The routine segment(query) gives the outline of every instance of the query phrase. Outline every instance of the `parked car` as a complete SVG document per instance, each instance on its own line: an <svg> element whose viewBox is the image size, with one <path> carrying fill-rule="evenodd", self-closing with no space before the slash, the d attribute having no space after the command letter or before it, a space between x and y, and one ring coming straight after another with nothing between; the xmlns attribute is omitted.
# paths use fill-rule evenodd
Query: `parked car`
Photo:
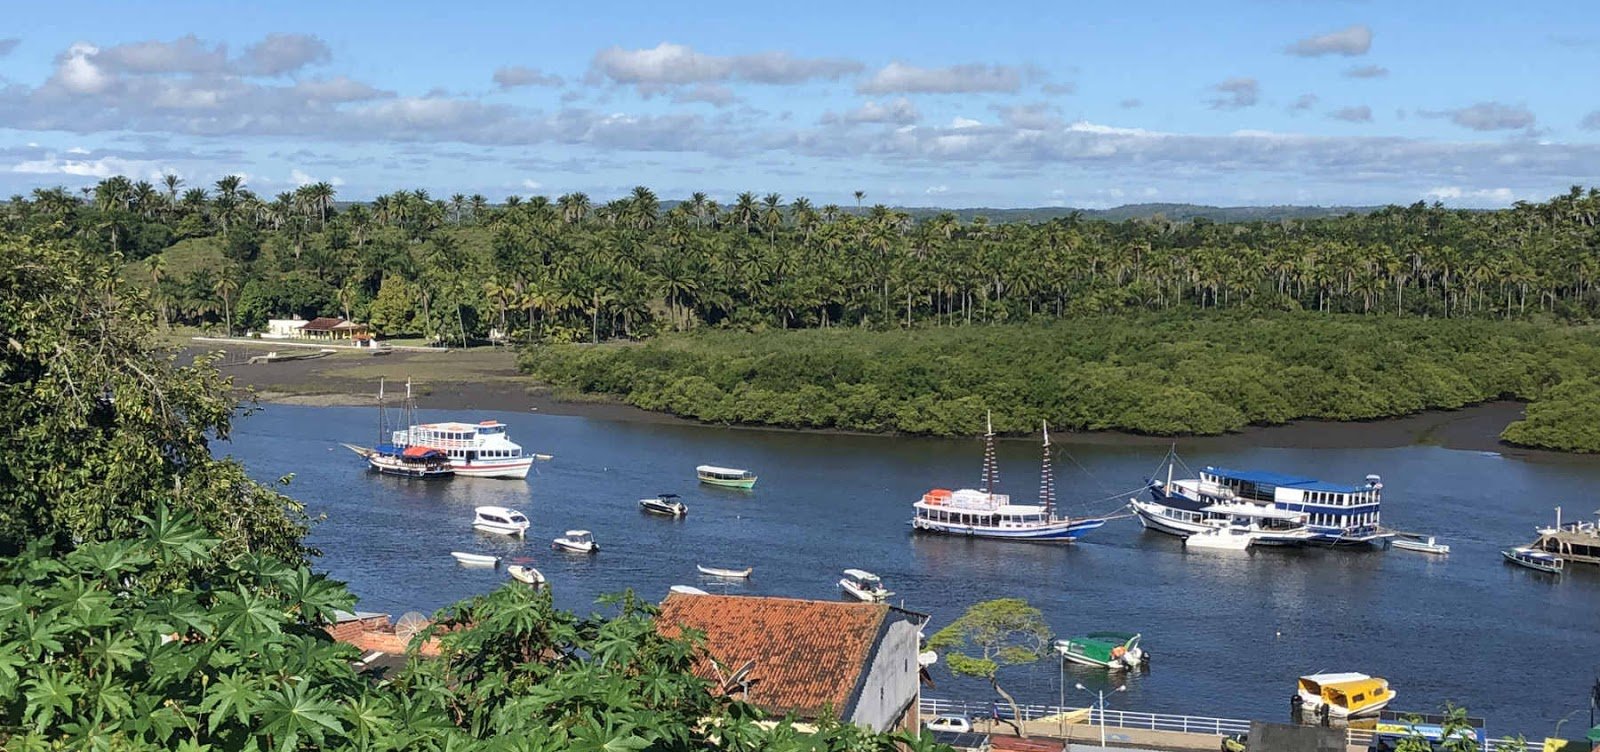
<svg viewBox="0 0 1600 752"><path fill-rule="evenodd" d="M926 728L931 731L941 732L968 733L972 731L972 725L967 718L957 715L940 715L926 722Z"/></svg>

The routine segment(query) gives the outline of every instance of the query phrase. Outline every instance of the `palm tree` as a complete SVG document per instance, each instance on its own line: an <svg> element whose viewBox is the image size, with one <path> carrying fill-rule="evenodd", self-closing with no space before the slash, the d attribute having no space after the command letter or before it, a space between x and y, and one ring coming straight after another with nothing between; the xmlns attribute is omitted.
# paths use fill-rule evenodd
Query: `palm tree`
<svg viewBox="0 0 1600 752"><path fill-rule="evenodd" d="M225 321L225 334L231 336L233 332L231 321L231 303L230 298L238 292L239 284L233 274L226 270L213 282L211 290L222 302Z"/></svg>
<svg viewBox="0 0 1600 752"><path fill-rule="evenodd" d="M178 190L184 181L177 173L164 173L161 177L162 183L165 187L167 191L169 201L176 205L178 194Z"/></svg>
<svg viewBox="0 0 1600 752"><path fill-rule="evenodd" d="M858 206L858 211L861 207L862 201L866 195L865 191L861 190L855 190L853 194Z"/></svg>
<svg viewBox="0 0 1600 752"><path fill-rule="evenodd" d="M151 281L151 297L157 302L162 327L166 325L167 321L166 311L163 297L161 293L160 283L164 276L165 260L162 254L156 254L148 257L143 261Z"/></svg>

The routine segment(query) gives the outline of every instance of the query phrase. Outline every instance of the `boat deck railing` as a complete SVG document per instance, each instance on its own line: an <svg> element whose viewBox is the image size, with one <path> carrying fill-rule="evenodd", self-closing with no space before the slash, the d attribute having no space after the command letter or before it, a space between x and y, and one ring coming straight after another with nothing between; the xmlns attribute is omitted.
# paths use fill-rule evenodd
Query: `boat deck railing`
<svg viewBox="0 0 1600 752"><path fill-rule="evenodd" d="M1065 714L1074 719L1075 725L1085 726L1143 730L1162 732L1225 736L1250 733L1250 720L1175 714L1148 713L1119 710L1060 706L1019 704L1020 722L1052 721ZM922 697L920 708L922 716L955 715L970 718L991 718L996 710L1002 714L1010 714L1010 707L1004 703L980 702ZM1376 732L1372 729L1346 728L1347 746L1365 748L1369 746ZM1487 740L1484 752L1515 745L1517 740L1502 738Z"/></svg>

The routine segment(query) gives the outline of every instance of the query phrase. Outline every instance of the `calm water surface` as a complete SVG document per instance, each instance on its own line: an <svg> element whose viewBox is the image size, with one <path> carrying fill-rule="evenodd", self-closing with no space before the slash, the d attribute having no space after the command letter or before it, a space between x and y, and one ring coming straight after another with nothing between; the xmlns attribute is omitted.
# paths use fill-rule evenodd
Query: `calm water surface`
<svg viewBox="0 0 1600 752"><path fill-rule="evenodd" d="M1150 672L1122 680L1094 670L1065 669L1069 705L1085 704L1074 682L1096 688L1128 685L1108 705L1128 710L1284 720L1295 676L1316 671L1361 671L1387 677L1398 692L1397 709L1430 710L1452 700L1489 719L1491 733L1545 735L1561 717L1584 708L1600 655L1600 572L1581 566L1559 580L1502 564L1498 549L1531 540L1533 527L1551 521L1555 504L1577 514L1600 508L1600 463L1579 459L1522 459L1420 446L1394 449L1283 449L1240 446L1238 439L1187 441L1178 447L1190 463L1262 468L1352 483L1373 472L1385 478L1385 524L1440 536L1454 551L1447 559L1400 551L1271 550L1252 554L1186 553L1178 539L1142 530L1132 518L1114 522L1065 548L911 535L910 502L930 487L971 487L979 479L980 441L843 436L647 424L529 414L420 412L423 420L499 418L526 449L556 455L525 482L462 478L431 484L372 475L339 442L372 444L376 416L367 409L270 406L238 422L232 442L220 446L265 481L293 472L292 493L327 518L310 536L331 576L347 581L368 611L429 611L506 582L504 570L460 569L447 554L454 549L530 558L551 579L559 605L587 612L596 596L629 587L658 600L673 583L738 593L836 599L841 568L862 567L880 574L905 607L932 615L930 634L977 600L1021 596L1040 608L1059 635L1105 630L1140 631L1154 656ZM1057 438L1058 493L1073 514L1111 511L1162 461L1160 449L1064 443ZM1026 500L1038 490L1038 445L1017 440L1000 446L1002 489ZM1024 702L1055 703L1060 686L1056 661L1003 673L1001 682ZM526 542L473 532L472 507L487 504L517 507L534 521ZM752 493L699 486L692 469L701 462L751 468L762 477ZM547 542L568 528L590 528L604 549L593 558L556 554ZM677 521L642 514L635 500L662 492L682 493L691 513ZM930 695L987 699L987 685L953 677L940 665ZM695 564L756 568L747 584L715 583L696 575ZM1588 720L1580 711L1565 732Z"/></svg>

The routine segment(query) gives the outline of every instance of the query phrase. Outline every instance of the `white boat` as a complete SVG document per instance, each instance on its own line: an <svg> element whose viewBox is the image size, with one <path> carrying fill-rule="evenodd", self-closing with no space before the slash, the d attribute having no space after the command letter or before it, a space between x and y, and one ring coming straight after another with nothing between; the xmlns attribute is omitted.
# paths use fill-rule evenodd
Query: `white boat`
<svg viewBox="0 0 1600 752"><path fill-rule="evenodd" d="M1377 714L1392 701L1397 694L1385 679L1354 672L1315 674L1299 677L1296 688L1296 696L1300 700L1302 711L1313 717L1326 707L1327 714L1335 718L1347 718Z"/></svg>
<svg viewBox="0 0 1600 752"><path fill-rule="evenodd" d="M546 584L546 580L543 574L534 567L525 565L508 565L507 570L511 577L521 582L539 587Z"/></svg>
<svg viewBox="0 0 1600 752"><path fill-rule="evenodd" d="M1220 550L1230 550L1243 551L1249 549L1253 544L1255 539L1253 534L1246 530L1230 527L1222 527L1208 530L1190 535L1184 539L1185 548Z"/></svg>
<svg viewBox="0 0 1600 752"><path fill-rule="evenodd" d="M1201 543L1201 547L1222 548L1243 548L1255 545L1278 546L1296 546L1310 544L1318 536L1307 526L1305 514L1263 505L1235 501L1196 505L1194 509L1131 498L1128 504L1146 528L1184 537L1188 540L1210 533L1227 530L1232 536L1217 535L1210 538L1216 545ZM1247 546L1236 546L1224 540L1242 533L1248 534Z"/></svg>
<svg viewBox="0 0 1600 752"><path fill-rule="evenodd" d="M480 506L475 508L474 528L481 531L506 535L523 536L530 524L527 518L519 512L509 508L497 506Z"/></svg>
<svg viewBox="0 0 1600 752"><path fill-rule="evenodd" d="M1564 561L1561 557L1530 547L1523 546L1501 551L1503 556L1508 561L1517 565L1538 571L1553 574L1561 574L1564 568Z"/></svg>
<svg viewBox="0 0 1600 752"><path fill-rule="evenodd" d="M883 586L880 578L873 573L858 569L847 569L842 572L845 576L839 582L840 587L857 599L869 602L880 602L895 594Z"/></svg>
<svg viewBox="0 0 1600 752"><path fill-rule="evenodd" d="M1418 552L1434 554L1447 554L1451 551L1449 545L1437 543L1434 536L1420 537L1406 537L1402 536L1395 539L1390 543L1393 548Z"/></svg>
<svg viewBox="0 0 1600 752"><path fill-rule="evenodd" d="M707 591L692 586L684 585L673 585L668 589L673 593L688 595L710 595Z"/></svg>
<svg viewBox="0 0 1600 752"><path fill-rule="evenodd" d="M438 450L446 454L456 475L475 477L521 479L526 477L536 457L543 458L543 455L525 454L521 446L509 440L504 424L492 419L475 424L456 422L417 424L393 432L391 443L402 449L419 446ZM409 401L410 385L408 381L407 392Z"/></svg>
<svg viewBox="0 0 1600 752"><path fill-rule="evenodd" d="M466 566L486 566L493 567L499 564L500 558L496 556L486 555L455 551L451 552L451 556L459 563Z"/></svg>
<svg viewBox="0 0 1600 752"><path fill-rule="evenodd" d="M753 567L747 567L743 569L738 569L711 567L701 565L697 565L697 570L702 574L715 577L741 579L750 577L753 571Z"/></svg>
<svg viewBox="0 0 1600 752"><path fill-rule="evenodd" d="M680 501L677 494L660 494L653 498L640 499L638 503L643 511L664 516L677 517L686 516L688 510L686 504Z"/></svg>
<svg viewBox="0 0 1600 752"><path fill-rule="evenodd" d="M578 553L593 553L599 551L599 547L588 530L567 530L564 535L553 540L553 547L560 550Z"/></svg>
<svg viewBox="0 0 1600 752"><path fill-rule="evenodd" d="M1308 540L1296 535L1283 542L1258 536L1256 545L1299 545L1305 543L1330 546L1382 545L1392 534L1380 529L1382 478L1369 474L1361 485L1335 484L1311 478L1264 471L1240 470L1210 466L1200 469L1197 478L1173 480L1174 465L1179 461L1174 453L1168 456L1166 481L1151 479L1149 487L1150 501L1131 504L1145 528L1179 536L1191 535L1217 523L1210 508L1247 505L1299 514L1299 524L1312 533Z"/></svg>
<svg viewBox="0 0 1600 752"><path fill-rule="evenodd" d="M1047 426L1044 433L1044 456L1041 475L1040 505L1012 504L1010 495L998 493L999 479L995 458L994 437L991 419L986 428L981 489L931 489L913 504L914 514L911 523L913 530L938 534L1041 543L1071 543L1084 534L1105 525L1105 519L1061 516L1056 513L1053 478L1050 467L1050 447Z"/></svg>
<svg viewBox="0 0 1600 752"><path fill-rule="evenodd" d="M753 473L744 469L732 468L709 465L701 465L696 468L697 476L700 482L712 485L744 489L751 489L757 480L757 476Z"/></svg>

